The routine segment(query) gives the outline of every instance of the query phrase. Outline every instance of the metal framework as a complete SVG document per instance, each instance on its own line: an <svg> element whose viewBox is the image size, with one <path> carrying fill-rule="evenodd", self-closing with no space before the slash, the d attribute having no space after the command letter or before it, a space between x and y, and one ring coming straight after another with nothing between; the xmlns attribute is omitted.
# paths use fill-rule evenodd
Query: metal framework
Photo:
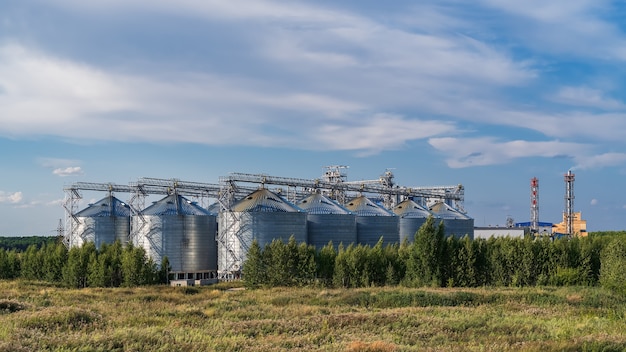
<svg viewBox="0 0 626 352"><path fill-rule="evenodd" d="M64 204L65 213L64 242L69 247L77 241L79 220L76 216L79 202L83 197L81 191L119 192L130 194L128 204L131 210L132 220L129 240L133 242L146 224L142 212L145 208L146 197L150 195L161 195L178 194L200 200L203 207L208 208L208 199L216 199L220 206L220 211L225 220L220 226L216 240L223 250L219 252L227 257L220 259L226 262L226 268L218 273L220 279L228 279L238 277L240 273L241 254L248 242L237 227L240 222L237 213L231 211L234 201L247 195L260 187L270 186L270 190L283 196L288 200L294 203L316 191L326 195L342 204L346 203L348 197L364 194L382 201L389 210L403 199L410 198L425 206L438 201L443 201L464 213L463 203L464 199L464 187L460 184L455 186L417 187L407 187L395 185L393 172L389 169L376 180L348 181L345 171L349 166L340 165L326 166L325 171L321 178L313 179L290 178L260 174L232 173L228 176L220 177L218 185L214 184L185 181L177 179L141 178L126 185L107 183L97 183L77 182L64 189L66 194Z"/></svg>
<svg viewBox="0 0 626 352"><path fill-rule="evenodd" d="M239 183L259 185L263 187L270 185L287 187L286 199L293 202L313 192L320 192L326 195L342 204L346 203L346 198L351 194L368 194L382 197L385 206L390 209L397 204L401 198L416 198L423 206L438 201L443 201L464 213L464 187L460 184L456 186L414 187L397 186L394 182L394 174L388 169L378 180L346 181L346 176L341 170L345 166L331 166L321 178L315 179L290 178L261 174L232 173L228 176L220 177L220 182L223 194L231 193L242 188Z"/></svg>
<svg viewBox="0 0 626 352"><path fill-rule="evenodd" d="M530 182L530 213L531 229L534 233L538 231L539 217L539 207L538 202L539 196L538 194L539 182L537 178L533 177Z"/></svg>
<svg viewBox="0 0 626 352"><path fill-rule="evenodd" d="M109 192L110 195L115 192L131 194L128 202L133 218L133 222L131 225L131 231L129 239L133 240L145 224L142 212L145 207L145 198L150 195L166 195L176 193L182 195L200 199L204 206L207 207L206 202L209 198L219 199L220 185L185 181L175 179L141 178L137 182L133 182L128 185L122 185L110 183L96 183L80 182L74 183L64 189L66 194L64 202L65 216L65 225L64 242L67 246L71 246L79 235L76 232L78 228L78 219L75 214L77 213L79 201L83 198L81 191L92 191Z"/></svg>
<svg viewBox="0 0 626 352"><path fill-rule="evenodd" d="M567 235L572 236L574 231L573 230L574 206L574 185L575 175L569 170L567 174L564 175L564 179L566 188L565 197L565 208L564 219L566 223L566 229Z"/></svg>

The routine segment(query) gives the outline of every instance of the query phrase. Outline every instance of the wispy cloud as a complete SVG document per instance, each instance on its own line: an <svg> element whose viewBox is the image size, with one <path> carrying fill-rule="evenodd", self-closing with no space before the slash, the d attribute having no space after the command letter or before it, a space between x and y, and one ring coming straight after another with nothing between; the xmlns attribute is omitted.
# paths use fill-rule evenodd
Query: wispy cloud
<svg viewBox="0 0 626 352"><path fill-rule="evenodd" d="M54 7L83 16L118 18L120 14L141 14L144 21L156 13L174 20L193 20L216 29L237 29L237 35L227 35L230 44L238 54L236 70L219 70L224 63L200 51L193 54L208 65L189 69L179 63L142 67L143 60L121 62L118 67L93 64L15 41L0 44L1 105L0 134L13 136L50 135L71 139L135 142L186 142L213 145L236 145L296 148L314 150L352 150L363 155L402 148L415 140L433 138L430 145L450 156L449 164L460 167L504 162L513 158L573 154L582 149L586 157L577 161L580 167L616 163L621 159L602 150L591 151L590 144L608 140L622 143L626 122L623 102L591 84L577 83L543 88L553 58L542 55L546 46L553 52L620 57L614 48L625 42L621 32L603 18L608 2L583 0L548 3L533 0L531 5L499 0L479 1L480 12L451 1L428 1L390 11L391 21L366 11L352 12L343 7L315 3L246 0L239 2L185 0L177 2L137 0L96 0L87 2L75 0L53 0ZM513 127L541 134L547 142L501 141L480 130ZM76 164L54 166L55 174L68 175L81 171ZM481 138L464 138L461 126L474 125ZM487 22L465 19L466 15L486 17ZM428 19L407 14L428 14ZM484 146L503 148L490 152ZM467 151L460 144L473 144Z"/></svg>
<svg viewBox="0 0 626 352"><path fill-rule="evenodd" d="M539 157L548 157L550 158L563 156L572 158L583 153L587 153L590 147L582 144L562 142L557 141L535 142L519 140L513 141L500 141L493 138L455 138L447 137L445 138L433 138L429 139L429 144L449 157L446 160L448 166L452 168L457 168L503 164L508 163L520 158Z"/></svg>
<svg viewBox="0 0 626 352"><path fill-rule="evenodd" d="M626 161L626 153L601 153L603 154L591 155L578 155L574 158L577 164L573 169L588 169L608 167L615 166L623 165Z"/></svg>
<svg viewBox="0 0 626 352"><path fill-rule="evenodd" d="M604 93L600 90L582 86L574 87L570 86L561 88L551 99L557 102L573 106L588 107L606 110L624 110L625 106L623 102L606 97Z"/></svg>
<svg viewBox="0 0 626 352"><path fill-rule="evenodd" d="M61 177L74 176L83 175L84 173L81 167L77 166L76 167L58 168L53 170L53 174Z"/></svg>
<svg viewBox="0 0 626 352"><path fill-rule="evenodd" d="M23 196L22 192L10 192L0 191L0 203L11 204L18 204L23 201Z"/></svg>

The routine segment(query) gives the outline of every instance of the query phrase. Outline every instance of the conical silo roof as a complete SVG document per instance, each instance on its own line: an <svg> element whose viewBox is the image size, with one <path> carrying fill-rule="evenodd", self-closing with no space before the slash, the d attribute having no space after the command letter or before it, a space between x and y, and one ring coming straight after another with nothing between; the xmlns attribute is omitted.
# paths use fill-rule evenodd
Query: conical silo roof
<svg viewBox="0 0 626 352"><path fill-rule="evenodd" d="M299 212L302 210L297 207L276 194L266 189L259 189L240 200L232 206L232 211L237 212Z"/></svg>
<svg viewBox="0 0 626 352"><path fill-rule="evenodd" d="M218 202L214 202L216 203L211 204L207 209L209 213L216 215L221 211L222 207L220 203Z"/></svg>
<svg viewBox="0 0 626 352"><path fill-rule="evenodd" d="M436 217L442 219L461 219L465 220L470 218L469 217L461 213L447 204L443 202L438 202L429 207L430 212Z"/></svg>
<svg viewBox="0 0 626 352"><path fill-rule="evenodd" d="M172 194L154 203L143 211L143 215L211 215L207 210L199 206L195 203L180 195Z"/></svg>
<svg viewBox="0 0 626 352"><path fill-rule="evenodd" d="M407 199L400 203L395 207L394 206L393 212L398 216L404 218L427 218L432 214L427 210L423 207L418 204L413 200Z"/></svg>
<svg viewBox="0 0 626 352"><path fill-rule="evenodd" d="M315 193L298 202L297 205L300 208L310 214L351 214L351 212L337 203L333 200L319 193Z"/></svg>
<svg viewBox="0 0 626 352"><path fill-rule="evenodd" d="M126 217L130 216L130 207L126 204L114 196L110 195L89 206L83 210L74 215L78 217L107 217L111 216Z"/></svg>
<svg viewBox="0 0 626 352"><path fill-rule="evenodd" d="M393 216L394 214L383 208L377 205L365 196L360 196L353 199L347 203L345 207L350 211L354 213L358 216Z"/></svg>

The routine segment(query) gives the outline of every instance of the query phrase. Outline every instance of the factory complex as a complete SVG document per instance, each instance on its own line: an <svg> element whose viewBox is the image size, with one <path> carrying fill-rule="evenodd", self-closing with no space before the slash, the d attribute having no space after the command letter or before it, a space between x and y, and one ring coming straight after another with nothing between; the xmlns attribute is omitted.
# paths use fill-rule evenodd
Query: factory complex
<svg viewBox="0 0 626 352"><path fill-rule="evenodd" d="M382 239L384 245L412 241L415 234L430 216L443 222L446 236L464 237L519 236L529 232L548 234L545 226L541 230L537 217L522 228L522 224L510 224L507 229L474 228L474 220L464 211L464 189L463 185L424 187L408 187L395 184L393 173L388 170L376 180L348 181L345 172L346 166L328 166L321 177L316 179L299 179L256 174L233 173L220 179L218 184L181 181L177 179L142 178L127 185L79 182L65 188L66 195L64 205L66 216L62 234L67 247L81 246L87 242L94 242L96 246L116 241L144 248L148 256L158 265L167 256L171 269L169 278L178 284L197 285L239 278L248 250L255 240L263 247L276 239L286 241L292 237L299 243L306 243L318 249L332 242L334 246L356 244L374 246ZM587 229L578 212L564 215L565 231L581 233ZM84 191L105 192L105 197L83 209L77 209ZM146 198L156 195L159 199L146 207ZM537 204L537 192L531 188L531 203ZM128 201L122 201L117 197L121 193L128 194Z"/></svg>
<svg viewBox="0 0 626 352"><path fill-rule="evenodd" d="M286 241L293 236L298 243L307 243L319 249L332 241L334 246L356 244L375 246L382 237L384 245L413 239L414 235L430 215L443 221L447 236L473 236L474 220L464 213L464 186L407 187L396 185L392 171L387 171L376 180L348 181L345 172L346 166L328 166L321 177L314 179L303 179L254 174L233 173L220 179L218 184L181 181L177 179L142 178L127 185L78 182L64 189L66 194L64 205L66 213L63 236L68 247L81 246L87 242L94 242L97 247L104 243L112 243L117 240L142 247L155 263L160 263L163 257L167 257L171 266L170 277L175 280L192 280L191 284L238 278L248 250L255 239L262 247L276 239ZM78 209L83 191L105 192L105 197L83 209ZM146 207L146 199L150 196L161 197ZM128 201L118 199L120 192L128 195Z"/></svg>

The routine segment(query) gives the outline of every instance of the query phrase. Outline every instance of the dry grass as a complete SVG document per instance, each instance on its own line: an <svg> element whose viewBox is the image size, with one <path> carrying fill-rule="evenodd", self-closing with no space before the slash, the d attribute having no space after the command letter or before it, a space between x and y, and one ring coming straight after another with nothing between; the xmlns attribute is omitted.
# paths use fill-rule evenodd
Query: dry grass
<svg viewBox="0 0 626 352"><path fill-rule="evenodd" d="M342 290L305 288L293 289L230 290L228 284L197 288L147 287L134 288L70 290L38 283L19 281L0 281L0 351L72 350L81 351L169 351L173 350L240 351L550 351L620 351L626 349L626 333L623 328L626 298L598 288L521 288L433 289L380 288Z"/></svg>

